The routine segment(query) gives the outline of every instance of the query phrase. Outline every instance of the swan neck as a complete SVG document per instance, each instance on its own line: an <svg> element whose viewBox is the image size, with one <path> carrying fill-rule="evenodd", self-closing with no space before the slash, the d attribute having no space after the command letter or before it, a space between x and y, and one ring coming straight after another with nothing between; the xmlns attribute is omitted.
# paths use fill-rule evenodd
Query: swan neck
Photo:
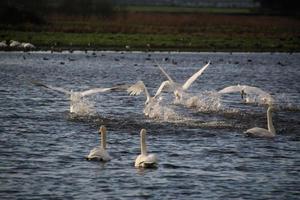
<svg viewBox="0 0 300 200"><path fill-rule="evenodd" d="M275 134L275 129L273 125L272 117L272 113L271 109L268 109L267 114L268 129L268 131L274 134Z"/></svg>
<svg viewBox="0 0 300 200"><path fill-rule="evenodd" d="M147 155L146 139L146 133L145 132L141 132L141 137L140 141L141 145L141 154L143 155Z"/></svg>
<svg viewBox="0 0 300 200"><path fill-rule="evenodd" d="M101 133L101 142L100 143L102 148L105 149L106 149L106 133L107 132L103 131Z"/></svg>

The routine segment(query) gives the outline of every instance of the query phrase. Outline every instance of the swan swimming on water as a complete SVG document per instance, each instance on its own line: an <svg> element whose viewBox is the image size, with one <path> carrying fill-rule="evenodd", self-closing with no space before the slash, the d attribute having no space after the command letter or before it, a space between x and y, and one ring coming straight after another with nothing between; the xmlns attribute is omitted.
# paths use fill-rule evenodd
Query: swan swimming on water
<svg viewBox="0 0 300 200"><path fill-rule="evenodd" d="M157 165L157 158L155 154L147 154L146 137L146 130L144 129L142 129L140 133L140 138L141 154L136 158L135 163L135 167L140 168L147 168L156 167Z"/></svg>
<svg viewBox="0 0 300 200"><path fill-rule="evenodd" d="M99 130L99 134L101 135L101 139L100 146L96 147L90 151L89 155L85 158L88 160L108 161L112 160L111 159L111 158L107 152L106 149L106 130L105 126L102 125Z"/></svg>
<svg viewBox="0 0 300 200"><path fill-rule="evenodd" d="M217 92L220 94L233 93L240 92L241 94L241 98L247 103L249 103L251 100L247 97L245 98L244 96L248 94L253 94L257 95L262 98L261 99L262 102L267 104L271 104L274 102L274 98L268 93L257 87L250 86L246 85L236 85L232 86L229 86Z"/></svg>
<svg viewBox="0 0 300 200"><path fill-rule="evenodd" d="M210 61L205 65L198 71L189 78L184 84L180 84L174 81L165 71L158 63L158 66L162 73L167 77L168 81L164 81L161 85L159 89L159 90L163 90L165 87L169 87L173 92L175 96L176 100L181 100L183 96L183 92L187 90L191 85L205 70L210 64Z"/></svg>
<svg viewBox="0 0 300 200"><path fill-rule="evenodd" d="M276 134L275 129L273 125L272 116L273 107L269 106L267 112L267 123L268 129L267 129L256 127L249 129L248 130L244 132L247 136L254 137L265 137L270 138L275 137Z"/></svg>
<svg viewBox="0 0 300 200"><path fill-rule="evenodd" d="M82 98L84 97L98 93L102 93L105 92L118 90L122 89L126 89L127 87L126 85L122 85L116 86L109 88L95 88L88 90L80 92L73 92L73 90L69 91L63 88L51 86L52 85L48 85L35 81L30 81L34 84L38 86L44 87L49 89L63 93L70 96L70 113L77 113L81 111L77 109L79 108L77 106L81 101L82 103Z"/></svg>

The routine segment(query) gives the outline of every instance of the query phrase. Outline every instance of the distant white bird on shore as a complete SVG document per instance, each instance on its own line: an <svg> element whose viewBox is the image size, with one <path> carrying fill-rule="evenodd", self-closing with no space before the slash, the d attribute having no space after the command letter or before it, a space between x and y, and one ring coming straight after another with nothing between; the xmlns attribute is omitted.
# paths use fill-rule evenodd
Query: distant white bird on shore
<svg viewBox="0 0 300 200"><path fill-rule="evenodd" d="M29 43L21 43L21 46L26 49L34 49L35 47L33 44Z"/></svg>
<svg viewBox="0 0 300 200"><path fill-rule="evenodd" d="M12 47L21 47L21 43L17 41L11 40L10 39L10 43L9 46Z"/></svg>
<svg viewBox="0 0 300 200"><path fill-rule="evenodd" d="M120 85L109 88L95 88L88 90L80 92L73 92L73 90L69 91L63 88L51 86L52 85L48 85L35 81L31 81L34 85L39 86L53 90L59 92L63 93L70 96L70 112L72 113L76 113L78 112L77 107L76 105L81 102L82 98L84 97L98 93L102 93L112 91L124 90L128 88L127 87L126 85Z"/></svg>
<svg viewBox="0 0 300 200"><path fill-rule="evenodd" d="M4 48L7 47L6 41L4 40L5 41L1 41L0 44L0 48Z"/></svg>
<svg viewBox="0 0 300 200"><path fill-rule="evenodd" d="M158 66L162 73L167 77L168 81L164 81L162 85L160 86L159 90L163 90L166 88L164 87L169 87L173 92L175 96L176 100L181 100L183 96L184 91L188 90L188 89L195 80L201 75L202 75L206 68L210 65L210 61L205 65L198 71L189 78L184 84L180 84L174 81L165 71L158 63Z"/></svg>
<svg viewBox="0 0 300 200"><path fill-rule="evenodd" d="M155 154L147 154L146 137L146 130L144 129L142 129L140 133L140 140L141 154L136 158L135 163L135 167L140 168L147 168L156 167L157 165L157 158Z"/></svg>
<svg viewBox="0 0 300 200"><path fill-rule="evenodd" d="M275 137L276 133L275 129L273 125L272 116L273 107L269 106L267 112L267 123L268 129L267 129L256 127L249 129L248 130L244 132L247 136L254 137L264 137L271 138Z"/></svg>
<svg viewBox="0 0 300 200"><path fill-rule="evenodd" d="M102 125L99 130L100 138L101 138L100 145L101 146L96 147L90 151L89 155L85 158L88 160L91 160L104 161L104 162L112 160L111 159L111 158L107 152L106 149L106 127Z"/></svg>
<svg viewBox="0 0 300 200"><path fill-rule="evenodd" d="M261 101L266 104L271 104L274 102L274 98L268 93L257 87L250 86L246 85L236 85L232 86L229 86L217 92L220 94L223 94L240 92L241 96L242 99L247 103L251 102L249 97L247 97L248 94L252 94L257 95L259 96ZM245 96L246 95L246 98Z"/></svg>

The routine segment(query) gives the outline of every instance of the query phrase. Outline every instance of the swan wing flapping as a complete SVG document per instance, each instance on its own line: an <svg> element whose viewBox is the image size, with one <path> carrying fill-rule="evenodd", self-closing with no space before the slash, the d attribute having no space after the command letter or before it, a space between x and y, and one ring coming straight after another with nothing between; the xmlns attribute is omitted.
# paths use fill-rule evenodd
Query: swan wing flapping
<svg viewBox="0 0 300 200"><path fill-rule="evenodd" d="M47 85L37 81L32 80L31 83L37 86L43 87L57 91L63 93L70 95L71 93L71 92L59 87L55 87L50 85Z"/></svg>
<svg viewBox="0 0 300 200"><path fill-rule="evenodd" d="M169 76L163 68L157 63L157 65L163 74L167 77L170 82L170 83L174 83L173 79Z"/></svg>
<svg viewBox="0 0 300 200"><path fill-rule="evenodd" d="M171 84L170 81L167 80L167 81L162 82L162 83L158 89L154 97L155 98L160 95L162 91L163 91L167 88L170 88Z"/></svg>
<svg viewBox="0 0 300 200"><path fill-rule="evenodd" d="M182 90L187 90L194 81L201 75L210 64L210 62L207 63L207 64L203 66L200 70L193 75L184 83L182 87L184 89Z"/></svg>
<svg viewBox="0 0 300 200"><path fill-rule="evenodd" d="M110 91L113 89L111 88L95 88L81 92L80 93L82 97L85 96L91 95L97 93L101 93L105 92Z"/></svg>
<svg viewBox="0 0 300 200"><path fill-rule="evenodd" d="M217 92L221 94L230 93L241 92L242 90L246 93L250 93L260 95L270 95L270 94L260 89L261 88L245 85L237 85L233 86L229 86Z"/></svg>
<svg viewBox="0 0 300 200"><path fill-rule="evenodd" d="M144 81L139 81L133 85L129 87L128 86L127 92L131 95L139 95L143 92L145 92L145 94L148 102L150 99L151 98L149 93L144 83L142 82Z"/></svg>

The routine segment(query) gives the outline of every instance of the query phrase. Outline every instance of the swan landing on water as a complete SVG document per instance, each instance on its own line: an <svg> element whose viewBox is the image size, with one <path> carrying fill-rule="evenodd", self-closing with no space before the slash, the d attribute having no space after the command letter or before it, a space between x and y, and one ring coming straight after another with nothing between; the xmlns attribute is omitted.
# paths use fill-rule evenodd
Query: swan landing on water
<svg viewBox="0 0 300 200"><path fill-rule="evenodd" d="M157 98L161 93L162 92L161 87L158 89L155 95L156 96L151 97L149 93L147 88L143 82L144 81L138 81L138 82L130 86L127 90L128 94L133 95L139 95L143 92L145 93L146 99L145 103L145 107L143 111L146 116L150 116L151 114L152 107L157 103L158 103L159 98ZM164 83L163 81L162 86Z"/></svg>
<svg viewBox="0 0 300 200"><path fill-rule="evenodd" d="M240 92L241 96L241 97L245 102L246 103L250 103L251 101L247 95L250 94L258 95L260 97L260 101L265 104L273 104L275 100L274 99L270 94L257 87L250 86L246 85L232 85L234 86L229 86L222 89L223 90L218 91L219 94L223 94Z"/></svg>
<svg viewBox="0 0 300 200"><path fill-rule="evenodd" d="M268 130L263 128L256 127L249 129L248 130L244 132L247 136L252 137L262 137L271 138L275 137L276 134L275 129L273 125L272 116L273 107L269 106L267 112L267 122Z"/></svg>
<svg viewBox="0 0 300 200"><path fill-rule="evenodd" d="M146 130L144 129L142 129L140 133L140 137L141 153L136 159L135 162L135 167L140 168L150 168L157 167L157 158L155 154L151 154L147 155L146 137Z"/></svg>
<svg viewBox="0 0 300 200"><path fill-rule="evenodd" d="M104 162L112 160L111 159L111 158L107 152L106 149L106 130L105 126L102 125L100 128L99 133L101 136L100 146L97 147L91 150L89 154L86 158L87 160L91 160L104 161Z"/></svg>
<svg viewBox="0 0 300 200"><path fill-rule="evenodd" d="M159 64L158 65L159 68L163 74L167 77L168 81L164 81L163 83L158 90L162 91L165 87L169 87L173 92L175 96L176 100L181 100L183 96L183 92L187 90L196 79L201 75L202 75L206 68L210 65L210 61L205 65L198 71L189 78L184 84L180 84L174 81L173 80Z"/></svg>
<svg viewBox="0 0 300 200"><path fill-rule="evenodd" d="M128 86L124 85L120 85L114 86L110 88L95 88L88 90L80 92L73 92L73 90L69 91L63 88L53 86L44 84L37 81L31 81L34 85L39 86L56 91L68 95L70 98L70 113L76 113L80 112L80 109L78 109L78 106L83 98L83 97L91 95L98 93L102 93L110 91L116 91L123 90L127 89Z"/></svg>

